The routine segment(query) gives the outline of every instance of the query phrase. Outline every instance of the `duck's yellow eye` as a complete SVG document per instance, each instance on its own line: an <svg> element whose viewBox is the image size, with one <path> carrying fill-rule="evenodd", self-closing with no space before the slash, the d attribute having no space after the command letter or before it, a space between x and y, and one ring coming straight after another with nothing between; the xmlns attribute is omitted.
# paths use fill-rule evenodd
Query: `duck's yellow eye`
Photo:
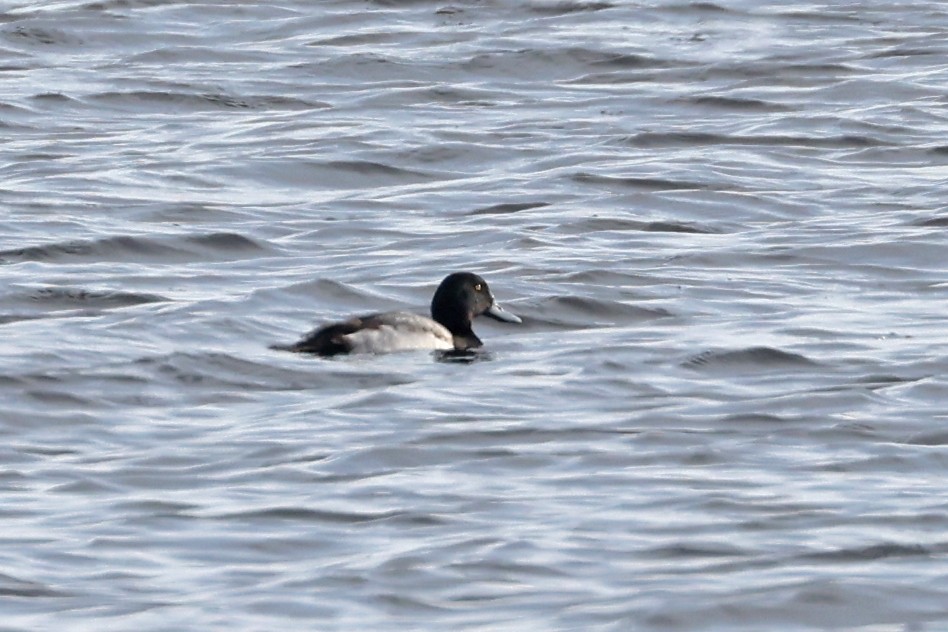
<svg viewBox="0 0 948 632"><path fill-rule="evenodd" d="M478 283L479 284L475 284L474 289L477 291L481 291L483 288L482 284Z"/></svg>

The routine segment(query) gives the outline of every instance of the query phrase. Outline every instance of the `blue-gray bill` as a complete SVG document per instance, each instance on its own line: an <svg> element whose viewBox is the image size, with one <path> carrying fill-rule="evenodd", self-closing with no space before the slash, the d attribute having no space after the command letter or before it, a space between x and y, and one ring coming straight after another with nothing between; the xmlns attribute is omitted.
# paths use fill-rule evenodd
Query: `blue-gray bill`
<svg viewBox="0 0 948 632"><path fill-rule="evenodd" d="M495 303L483 313L485 315L499 321L513 323L522 323L522 319L517 316L516 315L501 308L498 304Z"/></svg>

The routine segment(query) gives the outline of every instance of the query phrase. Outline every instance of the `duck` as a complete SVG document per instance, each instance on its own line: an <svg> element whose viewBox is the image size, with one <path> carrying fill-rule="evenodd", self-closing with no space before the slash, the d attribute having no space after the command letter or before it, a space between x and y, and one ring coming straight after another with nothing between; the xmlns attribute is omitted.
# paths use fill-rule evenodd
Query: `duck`
<svg viewBox="0 0 948 632"><path fill-rule="evenodd" d="M345 354L384 353L413 350L473 351L482 347L483 343L472 329L473 318L483 315L505 323L521 323L522 319L501 307L496 301L486 281L480 276L471 272L455 272L444 278L435 292L430 306L431 318L417 314L400 311L370 314L328 324L314 330L292 345L271 347L275 349L327 357Z"/></svg>

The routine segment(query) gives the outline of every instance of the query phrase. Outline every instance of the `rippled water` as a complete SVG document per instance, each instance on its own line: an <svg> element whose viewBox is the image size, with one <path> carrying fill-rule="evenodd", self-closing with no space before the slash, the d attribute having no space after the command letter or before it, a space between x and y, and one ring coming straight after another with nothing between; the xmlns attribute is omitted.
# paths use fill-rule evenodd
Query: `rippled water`
<svg viewBox="0 0 948 632"><path fill-rule="evenodd" d="M948 193L948 10L942 2L688 2L480 1L176 2L70 1L4 3L0 15L0 603L3 630L360 629L571 630L940 630L948 626L948 338L946 334ZM466 268L484 274L503 305L525 318L521 326L476 322L487 349L473 362L443 362L427 352L322 360L269 350L324 321L377 309L424 310L442 276Z"/></svg>

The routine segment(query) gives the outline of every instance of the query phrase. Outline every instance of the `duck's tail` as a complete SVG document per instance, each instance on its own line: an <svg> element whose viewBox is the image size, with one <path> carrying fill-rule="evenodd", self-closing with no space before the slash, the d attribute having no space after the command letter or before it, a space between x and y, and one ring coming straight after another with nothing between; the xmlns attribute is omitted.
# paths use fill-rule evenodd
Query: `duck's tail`
<svg viewBox="0 0 948 632"><path fill-rule="evenodd" d="M268 348L275 351L296 352L300 351L297 344L296 343L292 344L277 344L269 345Z"/></svg>

